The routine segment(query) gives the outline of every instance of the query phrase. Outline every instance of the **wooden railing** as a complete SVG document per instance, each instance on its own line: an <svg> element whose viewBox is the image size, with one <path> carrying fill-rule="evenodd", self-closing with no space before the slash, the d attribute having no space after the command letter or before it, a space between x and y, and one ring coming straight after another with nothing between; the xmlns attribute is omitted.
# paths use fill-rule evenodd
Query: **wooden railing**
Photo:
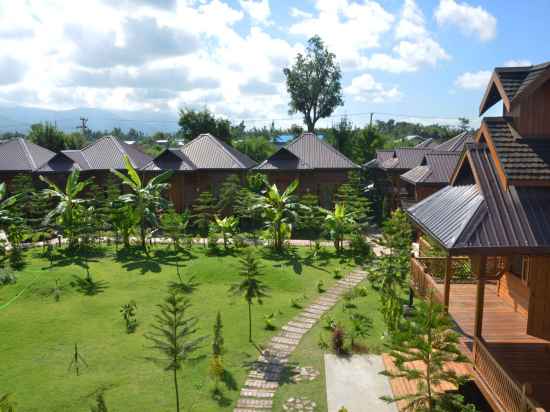
<svg viewBox="0 0 550 412"><path fill-rule="evenodd" d="M529 398L530 392L530 385L526 383L522 385L518 384L495 359L487 348L480 339L474 338L474 344L473 361L475 370L479 378L490 392L491 396L500 404L502 411L511 412L544 412L544 409L539 406L535 401Z"/></svg>
<svg viewBox="0 0 550 412"><path fill-rule="evenodd" d="M428 272L426 266L422 262L420 258L411 257L411 285L418 295L422 297L427 297L431 292L435 298L441 303L443 303L443 294L438 290L436 282Z"/></svg>

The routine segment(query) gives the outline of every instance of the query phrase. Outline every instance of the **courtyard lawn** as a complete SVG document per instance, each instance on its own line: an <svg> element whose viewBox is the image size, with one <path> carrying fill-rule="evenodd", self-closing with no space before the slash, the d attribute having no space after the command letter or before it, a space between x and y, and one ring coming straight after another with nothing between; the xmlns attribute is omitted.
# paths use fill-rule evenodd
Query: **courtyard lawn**
<svg viewBox="0 0 550 412"><path fill-rule="evenodd" d="M311 366L320 372L320 377L312 381L305 381L294 383L287 378L275 394L273 411L283 410L283 404L287 399L301 397L313 400L317 406L316 412L327 412L324 353L331 352L331 348L324 350L319 347L320 337L330 346L331 342L331 333L327 326L327 318L333 319L337 323L343 326L346 331L350 330L352 326L349 317L349 311L344 310L344 301L341 300L305 335L299 345L289 359L289 365ZM379 294L369 286L368 280L360 284L368 287L368 293L366 297L357 297L351 302L356 306L353 310L370 318L373 325L367 338L354 340L366 348L370 353L379 353L383 348L383 333L385 326L380 311ZM349 346L349 335L346 341Z"/></svg>
<svg viewBox="0 0 550 412"><path fill-rule="evenodd" d="M109 411L174 411L175 405L172 375L144 358L158 355L149 348L143 333L150 331L157 305L166 297L167 282L176 280L175 257L160 246L151 251L151 258L136 256L116 256L113 249L104 249L102 253L90 259L90 272L94 280L103 283L101 292L93 296L85 295L70 285L74 276L85 277L85 269L74 259L57 257L51 269L47 259L40 257L41 249L26 251L27 266L17 273L17 284L0 287L0 308L27 286L23 294L0 312L0 393L13 392L20 411L89 411L98 390L103 390ZM188 296L192 304L191 313L199 317L200 334L208 335L209 339L200 352L201 358L184 366L179 375L182 406L185 411L209 411L232 410L247 372L247 364L255 360L259 353L248 341L247 305L242 297L229 296L228 290L231 284L240 280L237 250L234 255L206 256L203 248L196 245L188 256L181 255L182 273L195 275L200 286ZM264 316L273 313L276 325L281 326L300 311L290 305L291 298L304 297L305 304L318 296L317 283L321 279L327 287L334 283L333 272L337 266L352 268L340 262L331 252L324 254L322 260L308 260L309 248L296 248L293 257L280 258L260 251L265 275L262 280L270 287L270 296L260 305L253 305L253 334L255 342L260 345L277 332L264 330ZM222 360L227 371L221 399L214 400L211 395L213 384L208 376L213 323L218 309L222 314L226 352ZM127 334L119 307L133 299L137 304L137 317L139 324L134 334ZM308 354L302 349L296 359L318 367L316 344L319 328L307 336L306 348L312 348L316 360L303 359ZM69 368L75 344L88 366L82 366L79 377ZM57 280L62 289L59 302L55 301L52 292Z"/></svg>

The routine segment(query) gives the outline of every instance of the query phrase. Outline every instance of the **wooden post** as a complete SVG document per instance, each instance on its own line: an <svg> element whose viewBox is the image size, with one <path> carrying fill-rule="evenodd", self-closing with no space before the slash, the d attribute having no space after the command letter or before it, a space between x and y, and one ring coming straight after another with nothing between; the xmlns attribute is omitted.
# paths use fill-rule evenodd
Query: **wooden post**
<svg viewBox="0 0 550 412"><path fill-rule="evenodd" d="M471 257L472 263L472 271L477 276L477 280L476 307L474 329L474 336L481 339L482 338L482 334L483 314L484 304L485 286L486 276L485 276L487 259L486 256L476 255Z"/></svg>
<svg viewBox="0 0 550 412"><path fill-rule="evenodd" d="M444 303L445 311L448 312L449 310L450 292L451 284L451 280L453 275L452 270L453 272L452 263L452 258L450 254L448 254L446 258L445 278L444 281Z"/></svg>

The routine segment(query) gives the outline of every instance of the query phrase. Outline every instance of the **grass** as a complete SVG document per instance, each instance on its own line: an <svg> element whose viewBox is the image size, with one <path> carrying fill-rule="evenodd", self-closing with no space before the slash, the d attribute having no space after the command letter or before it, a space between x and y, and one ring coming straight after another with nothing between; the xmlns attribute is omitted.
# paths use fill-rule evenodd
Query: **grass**
<svg viewBox="0 0 550 412"><path fill-rule="evenodd" d="M75 281L75 277L85 278L85 271L79 259L57 257L52 268L37 248L26 252L27 267L17 273L17 284L0 287L0 307L26 288L19 298L0 311L0 349L2 369L0 376L1 393L13 392L20 411L89 411L98 390L103 390L109 410L124 411L146 410L167 411L176 409L171 374L144 358L155 354L142 334L150 330L156 308L166 294L166 283L176 280L175 256L160 248L154 248L150 259L142 256L115 255L113 249L105 249L89 261L91 277L101 284L97 294L89 295ZM183 411L231 411L247 372L247 365L258 357L258 352L248 341L247 307L243 298L230 296L228 292L230 285L239 279L238 253L221 256L206 256L203 248L195 246L190 255L181 258L183 276L194 275L199 285L189 297L192 305L190 313L199 317L200 334L209 335L208 343L200 351L201 358L184 366L179 377ZM274 313L273 323L279 327L301 310L290 305L291 298L306 296L305 304L317 298L316 282L321 279L328 288L333 282L332 274L335 267L342 265L331 252L324 253L321 260L307 259L308 248L297 248L291 256L263 255L262 262L265 272L264 281L270 288L270 297L253 307L253 333L256 344L265 343L276 331L264 330L264 316ZM226 352L223 358L226 373L222 397L214 400L211 393L214 385L207 376L213 325L218 309L222 315ZM132 300L137 303L137 331L128 335L119 307ZM89 367L82 367L80 377L69 369L75 343ZM61 290L59 302L55 301L53 291L56 281Z"/></svg>
<svg viewBox="0 0 550 412"><path fill-rule="evenodd" d="M315 401L317 405L317 411L327 412L324 354L331 349L325 350L320 348L319 343L321 335L326 343L330 345L331 333L326 327L328 317L332 319L347 331L351 330L352 325L349 319L350 310L344 310L345 302L342 300L334 306L303 338L299 345L289 359L289 365L312 366L321 373L318 379L311 381L305 381L294 383L288 380L278 388L274 400L274 411L283 410L282 406L288 398L304 397ZM368 288L368 293L366 297L357 297L350 302L356 306L353 310L368 317L373 322L368 336L363 339L355 340L371 352L379 353L383 346L383 339L384 323L379 309L380 305L378 293L369 286L367 281L360 283ZM347 342L349 347L349 338Z"/></svg>

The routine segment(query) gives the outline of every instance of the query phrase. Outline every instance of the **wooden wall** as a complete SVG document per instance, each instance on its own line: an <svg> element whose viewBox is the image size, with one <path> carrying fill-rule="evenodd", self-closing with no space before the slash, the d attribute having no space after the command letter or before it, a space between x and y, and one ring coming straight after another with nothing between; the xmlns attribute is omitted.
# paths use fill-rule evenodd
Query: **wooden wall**
<svg viewBox="0 0 550 412"><path fill-rule="evenodd" d="M529 303L529 288L526 284L522 282L520 278L512 273L505 272L499 280L497 290L498 296L510 304L518 312L527 315Z"/></svg>
<svg viewBox="0 0 550 412"><path fill-rule="evenodd" d="M513 118L514 126L522 137L546 137L550 136L550 80L531 95L521 101L521 105L515 108L510 114Z"/></svg>
<svg viewBox="0 0 550 412"><path fill-rule="evenodd" d="M527 333L545 339L550 339L550 256L537 256L530 258L529 277L529 307Z"/></svg>

